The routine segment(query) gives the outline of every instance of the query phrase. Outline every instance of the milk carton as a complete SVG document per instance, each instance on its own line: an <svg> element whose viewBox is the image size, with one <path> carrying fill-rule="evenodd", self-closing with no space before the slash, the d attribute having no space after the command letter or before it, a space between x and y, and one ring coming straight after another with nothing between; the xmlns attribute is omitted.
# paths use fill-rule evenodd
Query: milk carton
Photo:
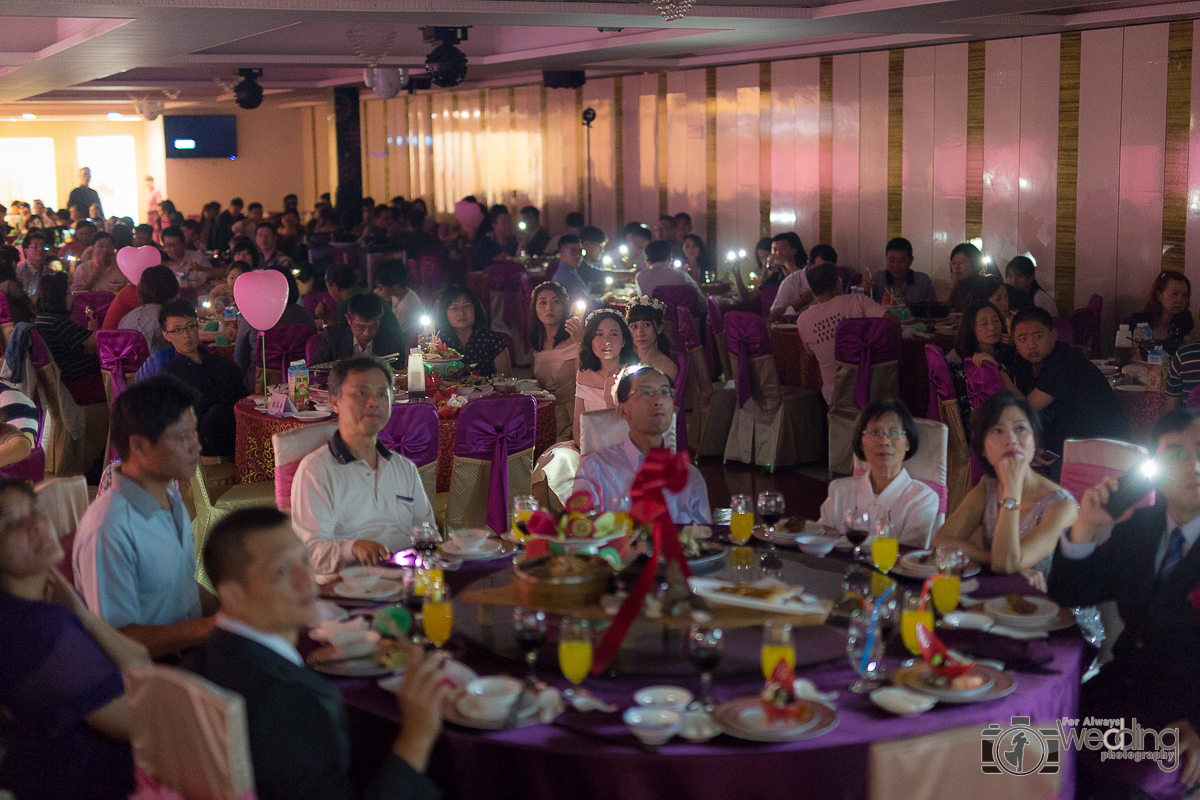
<svg viewBox="0 0 1200 800"><path fill-rule="evenodd" d="M1155 347L1148 355L1147 385L1151 391L1161 392L1165 390L1166 374L1168 359L1166 352L1160 347Z"/></svg>
<svg viewBox="0 0 1200 800"><path fill-rule="evenodd" d="M299 409L308 401L310 377L306 362L302 359L290 363L288 370L288 390L295 406Z"/></svg>

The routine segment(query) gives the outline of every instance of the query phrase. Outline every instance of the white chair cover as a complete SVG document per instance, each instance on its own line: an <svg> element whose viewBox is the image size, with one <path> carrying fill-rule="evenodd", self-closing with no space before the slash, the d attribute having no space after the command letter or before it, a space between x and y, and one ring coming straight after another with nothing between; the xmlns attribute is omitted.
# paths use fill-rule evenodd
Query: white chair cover
<svg viewBox="0 0 1200 800"><path fill-rule="evenodd" d="M939 494L939 511L934 520L934 532L945 522L946 512L943 506L946 502L948 487L947 449L949 434L947 426L943 423L919 418L915 418L920 444L918 450L904 464L911 478L936 486L929 487ZM854 475L861 475L866 471L867 465L854 455Z"/></svg>
<svg viewBox="0 0 1200 800"><path fill-rule="evenodd" d="M781 387L773 355L757 356L751 360L751 394L744 406L737 406L738 353L731 352L731 374L736 377L729 382L733 415L723 453L724 459L773 468L816 461L821 457L824 432L821 420L821 397L818 391L793 387Z"/></svg>
<svg viewBox="0 0 1200 800"><path fill-rule="evenodd" d="M306 456L328 443L334 432L338 431L338 424L335 420L315 425L304 425L273 434L272 441L275 463L274 481L276 505L283 511L291 507L290 495L292 483L300 461Z"/></svg>
<svg viewBox="0 0 1200 800"><path fill-rule="evenodd" d="M80 476L52 478L45 480L35 486L39 510L45 515L56 538L61 539L75 532L79 521L88 505L88 491L86 477Z"/></svg>
<svg viewBox="0 0 1200 800"><path fill-rule="evenodd" d="M186 800L246 800L255 796L244 699L239 695L221 688L200 677L177 668L146 663L127 667L124 673L130 720L133 757L140 779L148 778L163 788L175 790Z"/></svg>

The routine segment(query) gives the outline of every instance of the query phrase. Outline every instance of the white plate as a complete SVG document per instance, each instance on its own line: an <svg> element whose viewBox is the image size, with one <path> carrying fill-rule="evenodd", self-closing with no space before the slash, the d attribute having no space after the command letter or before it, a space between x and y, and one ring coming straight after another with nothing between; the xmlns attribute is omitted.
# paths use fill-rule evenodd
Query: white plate
<svg viewBox="0 0 1200 800"><path fill-rule="evenodd" d="M798 531L786 530L779 530L773 537L769 535L767 526L761 525L754 526L752 533L754 538L777 545L797 547L796 538L802 535L825 534L825 528L815 521L805 520L802 529Z"/></svg>
<svg viewBox="0 0 1200 800"><path fill-rule="evenodd" d="M1052 601L1046 598L1034 596L1024 596L1025 600L1035 605L1037 610L1030 614L1018 614L1011 611L1006 598L1002 597L991 598L984 603L984 609L987 614L997 621L1009 627L1021 629L1044 629L1054 624L1057 619L1060 607Z"/></svg>
<svg viewBox="0 0 1200 800"><path fill-rule="evenodd" d="M376 661L370 655L343 661L339 651L330 644L308 654L307 662L314 670L325 674L342 677L373 677L392 674L394 670L386 667ZM339 659L331 663L324 663L330 659Z"/></svg>
<svg viewBox="0 0 1200 800"><path fill-rule="evenodd" d="M325 419L332 416L331 412L325 411L296 411L288 414L285 416L303 421L315 421Z"/></svg>
<svg viewBox="0 0 1200 800"><path fill-rule="evenodd" d="M870 699L878 706L891 713L904 717L915 717L933 708L936 704L937 698L911 691L894 685L873 690L869 695Z"/></svg>
<svg viewBox="0 0 1200 800"><path fill-rule="evenodd" d="M692 576L688 579L689 585L695 594L715 603L784 614L824 613L828 610L822 602L809 596L802 596L802 587L794 586L772 579L757 580L753 585L758 586L775 585L789 589L788 593L774 600L767 600L730 594L717 590L723 587L731 587L736 585L730 581Z"/></svg>
<svg viewBox="0 0 1200 800"><path fill-rule="evenodd" d="M928 554L932 551L926 550L920 550L904 554L890 572L904 577L923 580L938 573L936 565L927 565L922 563L917 559ZM967 565L963 572L962 577L969 577L980 574L981 567L973 561L968 561Z"/></svg>
<svg viewBox="0 0 1200 800"><path fill-rule="evenodd" d="M322 642L328 642L331 635L338 632L350 630L368 630L371 626L368 620L360 616L350 618L343 622L326 622L309 630L309 637L315 641Z"/></svg>
<svg viewBox="0 0 1200 800"><path fill-rule="evenodd" d="M943 616L943 621L947 627L980 630L989 630L995 623L991 617L982 613L963 611L953 611Z"/></svg>
<svg viewBox="0 0 1200 800"><path fill-rule="evenodd" d="M456 688L462 688L472 681L479 677L477 673L469 667L458 661L451 659L445 662L446 675ZM394 673L377 681L377 686L390 693L394 693L403 679L405 670L402 666Z"/></svg>
<svg viewBox="0 0 1200 800"><path fill-rule="evenodd" d="M380 600L393 598L401 594L403 590L403 584L385 579L381 579L374 587L366 591L357 591L352 589L344 583L339 583L334 586L332 591L336 595L350 599L367 600Z"/></svg>
<svg viewBox="0 0 1200 800"><path fill-rule="evenodd" d="M910 676L906 683L905 688L916 691L941 700L960 700L973 699L989 691L995 682L989 671L974 668L966 674L974 674L984 679L984 683L980 687L964 690L955 690L948 687L942 687L931 682L932 674L928 673Z"/></svg>
<svg viewBox="0 0 1200 800"><path fill-rule="evenodd" d="M940 695L929 689L920 677L931 670L923 661L907 667L901 667L893 673L893 681L896 685L919 693L937 697L938 701L950 703L963 703L984 702L1002 698L1013 692L1016 686L1016 678L1009 673L998 670L990 665L976 661L973 671L985 676L993 682L983 691L972 690L968 692L945 692Z"/></svg>
<svg viewBox="0 0 1200 800"><path fill-rule="evenodd" d="M318 619L321 623L328 622L339 622L344 620L350 615L347 611L335 603L325 600L317 600L316 605Z"/></svg>
<svg viewBox="0 0 1200 800"><path fill-rule="evenodd" d="M502 542L497 539L486 539L480 547L474 550L466 550L459 548L453 540L444 542L441 546L441 550L448 555L465 560L484 560L498 557L505 554Z"/></svg>
<svg viewBox="0 0 1200 800"><path fill-rule="evenodd" d="M767 724L759 698L755 696L742 698L721 704L713 711L712 718L727 735L746 740L764 742L780 742L810 738L824 734L836 727L839 719L835 710L818 702L801 698L797 701L806 707L809 717L799 724Z"/></svg>

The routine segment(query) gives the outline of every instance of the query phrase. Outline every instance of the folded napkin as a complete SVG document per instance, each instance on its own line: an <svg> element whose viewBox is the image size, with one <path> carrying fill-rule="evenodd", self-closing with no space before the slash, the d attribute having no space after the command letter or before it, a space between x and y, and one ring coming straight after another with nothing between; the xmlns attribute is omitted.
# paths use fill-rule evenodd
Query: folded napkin
<svg viewBox="0 0 1200 800"><path fill-rule="evenodd" d="M947 629L939 629L938 636L948 648L965 653L977 658L998 660L1004 663L1007 668L1021 672L1047 673L1046 665L1052 661L1053 655L1048 642L1038 639L1022 641L990 632L971 629Z"/></svg>
<svg viewBox="0 0 1200 800"><path fill-rule="evenodd" d="M565 697L557 688L549 687L540 691L538 697L538 715L541 722L548 723L554 719L566 709L567 702L574 710L582 712L599 711L606 713L613 713L617 711L617 706L600 700L592 695L578 690L574 691L570 697Z"/></svg>
<svg viewBox="0 0 1200 800"><path fill-rule="evenodd" d="M796 697L820 703L832 709L836 709L833 702L839 696L839 692L835 691L823 693L819 692L814 683L810 680L802 678L797 678L794 682L793 687Z"/></svg>

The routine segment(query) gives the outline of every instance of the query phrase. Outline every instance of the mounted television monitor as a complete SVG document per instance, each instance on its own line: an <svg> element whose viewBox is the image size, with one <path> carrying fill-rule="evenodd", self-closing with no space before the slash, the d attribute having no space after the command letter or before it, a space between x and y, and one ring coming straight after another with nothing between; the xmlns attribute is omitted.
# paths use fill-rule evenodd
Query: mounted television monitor
<svg viewBox="0 0 1200 800"><path fill-rule="evenodd" d="M236 117L232 115L163 115L166 158L224 158L236 160L237 152Z"/></svg>

